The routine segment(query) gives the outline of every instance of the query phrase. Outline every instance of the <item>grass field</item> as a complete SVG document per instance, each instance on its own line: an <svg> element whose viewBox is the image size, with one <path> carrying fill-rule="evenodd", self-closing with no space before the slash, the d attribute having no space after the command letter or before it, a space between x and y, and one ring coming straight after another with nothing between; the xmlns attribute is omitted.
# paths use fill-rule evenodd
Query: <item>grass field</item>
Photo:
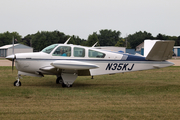
<svg viewBox="0 0 180 120"><path fill-rule="evenodd" d="M63 88L59 85L55 84L56 76L45 76L44 78L28 77L24 77L21 79L22 87L14 87L13 85L17 72L16 70L12 75L11 67L0 67L0 119L11 119L15 120L28 119L32 120L37 119L52 119L56 120L61 119L94 119L109 119L136 120L143 119L148 120L152 119L175 120L180 119L180 67L170 67L161 69L142 71L120 74L111 75L95 76L93 80L91 77L78 77L74 84L72 88Z"/></svg>
<svg viewBox="0 0 180 120"><path fill-rule="evenodd" d="M0 56L0 60L7 60L5 58L1 57Z"/></svg>

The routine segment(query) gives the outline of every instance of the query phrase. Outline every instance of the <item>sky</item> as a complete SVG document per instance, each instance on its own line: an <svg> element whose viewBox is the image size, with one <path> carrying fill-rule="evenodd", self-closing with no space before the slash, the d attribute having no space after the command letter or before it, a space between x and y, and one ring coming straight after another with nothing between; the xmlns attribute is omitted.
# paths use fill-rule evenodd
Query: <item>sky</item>
<svg viewBox="0 0 180 120"><path fill-rule="evenodd" d="M121 37L125 37L129 34L133 34L139 31L145 31L150 33L154 36L157 36L159 33L172 36L180 36L180 0L0 0L0 34L7 31L12 32L16 31L23 37L29 34L34 34L39 31L52 31L57 30L67 35L74 35L78 36L82 39L87 39L89 35L95 32L99 33L99 30L106 29L116 30L121 32Z"/></svg>

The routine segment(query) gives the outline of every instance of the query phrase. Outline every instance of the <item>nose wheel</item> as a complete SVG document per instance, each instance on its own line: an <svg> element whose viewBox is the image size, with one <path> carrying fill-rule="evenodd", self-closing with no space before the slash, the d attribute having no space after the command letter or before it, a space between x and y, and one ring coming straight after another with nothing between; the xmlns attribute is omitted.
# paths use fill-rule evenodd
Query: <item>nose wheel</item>
<svg viewBox="0 0 180 120"><path fill-rule="evenodd" d="M17 78L18 79L14 82L14 86L18 86L17 87L21 86L21 84L20 80L21 76L19 74Z"/></svg>
<svg viewBox="0 0 180 120"><path fill-rule="evenodd" d="M17 80L17 81L14 82L14 86L18 86L17 87L21 86L21 82Z"/></svg>

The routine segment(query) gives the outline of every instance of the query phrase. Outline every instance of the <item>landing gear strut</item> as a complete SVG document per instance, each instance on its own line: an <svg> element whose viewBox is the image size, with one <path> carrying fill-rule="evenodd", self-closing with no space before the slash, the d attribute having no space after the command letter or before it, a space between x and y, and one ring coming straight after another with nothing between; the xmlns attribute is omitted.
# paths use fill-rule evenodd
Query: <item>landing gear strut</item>
<svg viewBox="0 0 180 120"><path fill-rule="evenodd" d="M18 86L16 87L21 86L21 84L20 80L21 76L19 74L17 78L18 79L14 82L14 86Z"/></svg>

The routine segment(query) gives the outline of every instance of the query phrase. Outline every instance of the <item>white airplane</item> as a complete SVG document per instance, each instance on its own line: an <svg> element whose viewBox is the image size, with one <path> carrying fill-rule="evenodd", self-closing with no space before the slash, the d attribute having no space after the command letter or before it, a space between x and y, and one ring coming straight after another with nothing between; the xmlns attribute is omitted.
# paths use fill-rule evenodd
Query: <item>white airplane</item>
<svg viewBox="0 0 180 120"><path fill-rule="evenodd" d="M40 52L30 53L19 53L8 56L5 58L12 61L12 71L15 62L16 69L18 70L18 79L14 82L14 86L22 86L20 81L21 75L29 76L44 77L44 75L57 75L56 83L58 84L62 83L62 87L71 87L78 75L79 76L91 76L107 74L112 74L124 72L128 72L160 68L166 67L174 65L173 63L166 61L168 59L172 57L173 52L172 50L175 42L173 41L146 40L145 41L145 56L133 55L128 54L124 53L109 51L95 48L94 45L91 47L86 47L77 45L67 44L70 38L63 44L54 44L49 46L45 48Z"/></svg>

